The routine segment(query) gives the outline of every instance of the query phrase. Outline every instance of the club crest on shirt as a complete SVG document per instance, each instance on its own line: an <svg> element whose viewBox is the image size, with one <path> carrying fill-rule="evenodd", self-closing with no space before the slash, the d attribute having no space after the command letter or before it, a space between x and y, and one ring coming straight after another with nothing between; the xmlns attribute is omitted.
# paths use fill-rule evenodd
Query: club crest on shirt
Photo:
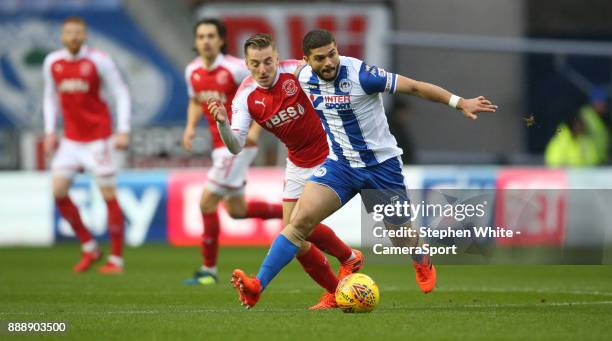
<svg viewBox="0 0 612 341"><path fill-rule="evenodd" d="M327 171L328 170L324 167L319 167L314 173L313 175L316 177L322 177L326 175Z"/></svg>
<svg viewBox="0 0 612 341"><path fill-rule="evenodd" d="M220 70L216 75L216 80L219 85L223 85L227 83L229 78L228 72L223 70Z"/></svg>
<svg viewBox="0 0 612 341"><path fill-rule="evenodd" d="M339 85L340 90L343 92L348 93L352 89L352 85L350 81L349 80L345 78L345 79L340 80Z"/></svg>
<svg viewBox="0 0 612 341"><path fill-rule="evenodd" d="M93 67L90 63L86 62L85 62L80 64L79 71L82 76L87 76L91 74L93 70Z"/></svg>
<svg viewBox="0 0 612 341"><path fill-rule="evenodd" d="M298 88L296 82L292 79L288 79L283 82L282 86L281 86L284 93L288 96L292 96L296 94L298 90Z"/></svg>

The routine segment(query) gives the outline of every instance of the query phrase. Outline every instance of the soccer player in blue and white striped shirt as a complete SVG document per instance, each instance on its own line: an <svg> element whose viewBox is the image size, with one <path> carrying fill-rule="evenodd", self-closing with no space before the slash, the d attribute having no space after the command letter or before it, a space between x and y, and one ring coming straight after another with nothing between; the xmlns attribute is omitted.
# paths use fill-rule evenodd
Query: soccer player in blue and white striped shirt
<svg viewBox="0 0 612 341"><path fill-rule="evenodd" d="M479 112L495 112L498 107L482 96L470 99L461 98L438 86L386 71L357 59L339 55L333 35L326 30L313 30L306 35L303 41L304 58L308 65L296 72L301 86L310 99L325 129L330 150L328 158L310 179L296 205L290 222L272 244L256 278L247 277L240 271L241 295L255 298L254 302L272 279L301 249L314 226L346 204L351 198L360 192L368 212L377 204L385 205L408 200L402 169L401 151L389 129L383 105L381 93L386 92L413 95L435 102L446 104L460 111L469 119L476 119ZM424 293L432 292L436 279L435 268L427 255L412 254L412 258L418 284ZM410 217L394 217L385 220L386 227L391 228L410 225ZM391 239L395 246L419 246L423 242L417 238L407 239Z"/></svg>

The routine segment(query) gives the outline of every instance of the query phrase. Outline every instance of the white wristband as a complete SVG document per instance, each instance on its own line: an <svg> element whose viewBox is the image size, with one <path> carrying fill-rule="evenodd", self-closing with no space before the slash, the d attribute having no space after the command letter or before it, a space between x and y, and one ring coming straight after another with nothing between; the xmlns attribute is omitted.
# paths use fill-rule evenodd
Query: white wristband
<svg viewBox="0 0 612 341"><path fill-rule="evenodd" d="M453 96L452 94L448 103L449 106L455 109L456 109L459 102L461 98L462 97L457 96L453 94Z"/></svg>

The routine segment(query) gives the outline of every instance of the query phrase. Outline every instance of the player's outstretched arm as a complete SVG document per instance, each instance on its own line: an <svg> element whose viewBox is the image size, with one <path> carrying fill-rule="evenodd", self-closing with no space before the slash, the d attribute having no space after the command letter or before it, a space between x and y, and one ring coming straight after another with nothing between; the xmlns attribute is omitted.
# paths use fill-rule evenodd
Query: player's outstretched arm
<svg viewBox="0 0 612 341"><path fill-rule="evenodd" d="M201 109L199 104L195 98L191 98L189 102L187 113L187 121L182 140L182 144L184 149L188 151L192 151L192 142L196 135L196 127L200 119L201 115Z"/></svg>
<svg viewBox="0 0 612 341"><path fill-rule="evenodd" d="M249 126L251 122L250 115L247 120L239 115L234 114L234 122L237 122L236 127L240 126L242 128L231 129L229 122L228 115L225 108L219 100L211 98L208 102L208 106L209 112L217 123L217 126L222 140L232 154L238 154L244 147L246 140Z"/></svg>
<svg viewBox="0 0 612 341"><path fill-rule="evenodd" d="M448 105L457 109L463 112L464 116L471 119L477 119L477 114L481 112L495 112L498 106L494 104L483 96L467 99L456 96L439 86L430 83L417 81L401 75L397 75L398 79L397 81L396 92L417 96L432 101Z"/></svg>
<svg viewBox="0 0 612 341"><path fill-rule="evenodd" d="M51 155L55 149L57 142L55 131L55 127L58 108L58 96L51 73L51 62L49 57L46 57L43 66L44 91L43 100L43 106L44 128L45 131L44 148L46 154Z"/></svg>

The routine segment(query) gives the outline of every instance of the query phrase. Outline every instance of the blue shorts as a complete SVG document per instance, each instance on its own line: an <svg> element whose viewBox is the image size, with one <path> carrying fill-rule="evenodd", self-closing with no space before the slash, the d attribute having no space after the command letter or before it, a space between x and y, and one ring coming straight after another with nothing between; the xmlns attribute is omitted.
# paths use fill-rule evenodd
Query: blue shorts
<svg viewBox="0 0 612 341"><path fill-rule="evenodd" d="M403 202L409 202L407 191L404 181L404 177L402 173L402 165L400 157L394 157L374 166L354 168L343 162L330 159L326 160L308 180L312 182L327 186L335 192L341 201L341 205L344 205L358 193L361 193L363 202L368 212L372 212L375 204L393 204L398 201Z"/></svg>

